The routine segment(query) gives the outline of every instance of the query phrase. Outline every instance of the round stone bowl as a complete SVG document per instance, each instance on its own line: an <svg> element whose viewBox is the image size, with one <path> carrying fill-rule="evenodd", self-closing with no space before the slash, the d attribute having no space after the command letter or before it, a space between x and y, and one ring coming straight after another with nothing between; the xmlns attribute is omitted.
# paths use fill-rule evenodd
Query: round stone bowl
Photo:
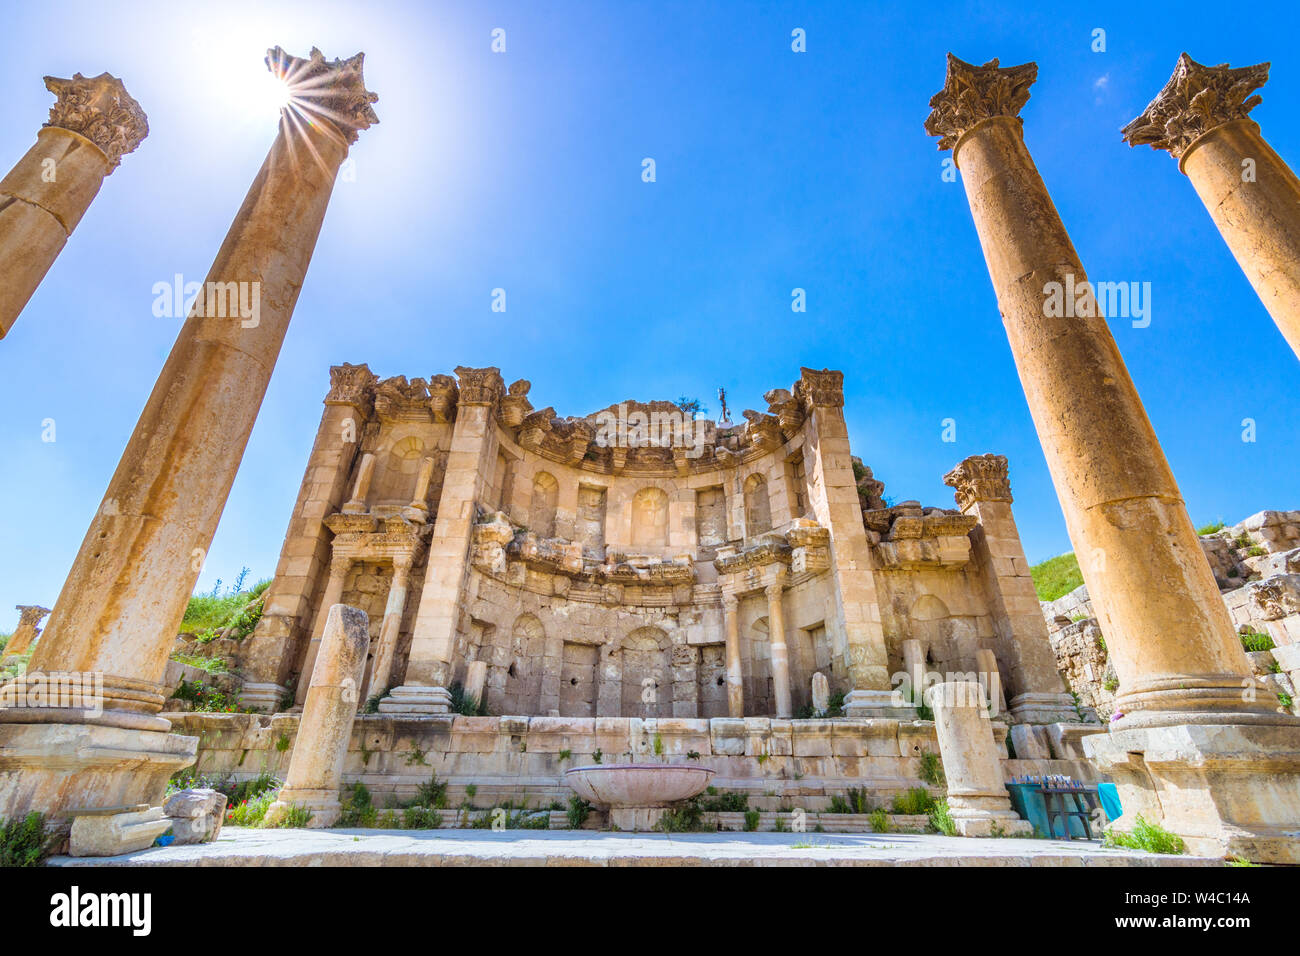
<svg viewBox="0 0 1300 956"><path fill-rule="evenodd" d="M566 782L577 795L588 802L613 808L629 807L642 808L663 807L695 796L704 791L714 774L714 770L700 767L654 764L625 764L621 765L592 765L569 769L565 773Z"/></svg>

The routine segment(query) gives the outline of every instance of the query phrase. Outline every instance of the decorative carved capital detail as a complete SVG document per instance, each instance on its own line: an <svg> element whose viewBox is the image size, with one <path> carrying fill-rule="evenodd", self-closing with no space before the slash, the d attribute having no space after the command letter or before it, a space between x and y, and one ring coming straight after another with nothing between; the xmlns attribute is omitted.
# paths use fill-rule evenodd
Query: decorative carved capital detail
<svg viewBox="0 0 1300 956"><path fill-rule="evenodd" d="M41 621L46 616L51 613L50 609L39 606L21 606L15 606L20 612L19 626L35 628Z"/></svg>
<svg viewBox="0 0 1300 956"><path fill-rule="evenodd" d="M331 386L325 400L325 404L350 404L361 410L367 415L373 403L377 378L365 364L356 365L345 363L330 368Z"/></svg>
<svg viewBox="0 0 1300 956"><path fill-rule="evenodd" d="M996 501L1012 502L1012 498L1008 474L1008 459L1002 455L986 454L967 458L943 477L944 483L955 489L954 497L959 507L964 510L975 502Z"/></svg>
<svg viewBox="0 0 1300 956"><path fill-rule="evenodd" d="M44 76L45 87L57 97L46 126L63 128L86 137L104 152L108 160L110 174L120 163L122 156L135 150L149 132L147 117L137 101L128 94L121 80L106 72L90 79L77 72L71 79Z"/></svg>
<svg viewBox="0 0 1300 956"><path fill-rule="evenodd" d="M1244 118L1263 100L1258 94L1250 95L1267 81L1270 64L1266 62L1247 67L1231 68L1227 63L1210 67L1196 62L1185 52L1180 55L1172 77L1142 114L1121 129L1123 136L1131 147L1146 144L1155 149L1166 149L1176 158L1181 158L1192 142L1202 135L1230 121Z"/></svg>
<svg viewBox="0 0 1300 956"><path fill-rule="evenodd" d="M498 368L492 367L478 369L461 366L455 369L459 390L459 405L495 405L501 398L505 390L505 385Z"/></svg>
<svg viewBox="0 0 1300 956"><path fill-rule="evenodd" d="M843 388L843 371L824 369L820 371L802 367L800 380L794 384L794 397L800 400L809 412L816 407L842 407L844 403Z"/></svg>
<svg viewBox="0 0 1300 956"><path fill-rule="evenodd" d="M288 108L307 114L310 119L327 123L339 132L349 145L357 141L359 132L380 121L370 105L378 101L378 95L366 90L363 75L363 52L348 59L327 60L318 48L313 47L308 58L295 57L278 47L268 50L265 60L268 69L285 83L291 96Z"/></svg>
<svg viewBox="0 0 1300 956"><path fill-rule="evenodd" d="M926 133L939 137L938 149L943 150L951 149L964 133L983 120L999 116L1016 117L1030 97L1029 88L1036 81L1037 65L1033 62L1002 68L996 58L981 66L965 62L949 53L944 88L930 99L932 110L924 125Z"/></svg>

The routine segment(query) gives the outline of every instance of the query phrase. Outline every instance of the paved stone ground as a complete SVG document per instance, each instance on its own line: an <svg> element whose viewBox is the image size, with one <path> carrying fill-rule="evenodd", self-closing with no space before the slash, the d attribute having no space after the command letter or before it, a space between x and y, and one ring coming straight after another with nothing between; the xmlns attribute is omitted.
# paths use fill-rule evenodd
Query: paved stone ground
<svg viewBox="0 0 1300 956"><path fill-rule="evenodd" d="M217 843L198 846L157 848L112 858L78 859L57 856L48 862L55 866L383 866L510 865L604 866L671 865L711 866L832 865L867 866L929 865L1012 866L1223 866L1222 860L1181 856L1163 856L1118 849L1103 849L1096 843L1030 839L969 839L923 834L736 833L636 834L578 830L537 831L445 830L417 831L345 830L269 830L226 827Z"/></svg>

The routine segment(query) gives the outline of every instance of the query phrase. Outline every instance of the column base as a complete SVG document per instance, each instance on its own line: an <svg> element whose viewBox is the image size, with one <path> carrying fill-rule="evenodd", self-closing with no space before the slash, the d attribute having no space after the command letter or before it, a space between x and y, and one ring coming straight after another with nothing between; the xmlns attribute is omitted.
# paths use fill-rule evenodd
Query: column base
<svg viewBox="0 0 1300 956"><path fill-rule="evenodd" d="M381 714L419 715L426 714L446 714L450 712L451 696L444 687L404 685L391 690L388 696L379 702L378 709Z"/></svg>
<svg viewBox="0 0 1300 956"><path fill-rule="evenodd" d="M846 696L844 706L845 716L852 718L883 718L903 720L916 719L916 704L903 700L894 690L859 690L855 689Z"/></svg>
<svg viewBox="0 0 1300 956"><path fill-rule="evenodd" d="M1063 693L1036 693L1028 692L1016 696L1009 703L1009 718L1012 723L1035 724L1048 724L1070 722L1080 722L1080 710L1084 717L1083 723L1100 723L1094 708L1081 706L1077 709L1073 697Z"/></svg>
<svg viewBox="0 0 1300 956"><path fill-rule="evenodd" d="M1011 807L1009 795L1004 791L1000 794L980 794L950 795L948 801L950 815L959 835L966 837L1033 836L1033 827L1030 822L1021 818Z"/></svg>
<svg viewBox="0 0 1300 956"><path fill-rule="evenodd" d="M172 826L172 820L164 815L162 806L104 814L77 815L72 823L69 844L69 855L76 857L105 857L140 851L153 845L154 841Z"/></svg>
<svg viewBox="0 0 1300 956"><path fill-rule="evenodd" d="M143 731L93 724L35 723L0 723L0 818L15 819L34 811L43 813L49 823L66 825L70 819L69 810L135 806L161 807L168 779L176 772L195 763L198 738L153 731Z"/></svg>
<svg viewBox="0 0 1300 956"><path fill-rule="evenodd" d="M305 828L318 829L334 827L341 815L341 803L335 790L294 789L284 788L280 792L276 801L269 807L265 816L263 826L279 826L292 806L307 809L312 815L308 822L304 824Z"/></svg>
<svg viewBox="0 0 1300 956"><path fill-rule="evenodd" d="M239 703L245 707L263 713L273 714L280 711L281 702L288 693L287 688L277 684L248 682L242 685L238 695Z"/></svg>
<svg viewBox="0 0 1300 956"><path fill-rule="evenodd" d="M1283 723L1201 722L1155 727L1130 727L1083 738L1083 750L1117 785L1124 815L1112 825L1120 831L1132 830L1139 816L1182 837L1190 854L1209 856L1237 856L1259 863L1300 864L1300 720L1292 718Z"/></svg>

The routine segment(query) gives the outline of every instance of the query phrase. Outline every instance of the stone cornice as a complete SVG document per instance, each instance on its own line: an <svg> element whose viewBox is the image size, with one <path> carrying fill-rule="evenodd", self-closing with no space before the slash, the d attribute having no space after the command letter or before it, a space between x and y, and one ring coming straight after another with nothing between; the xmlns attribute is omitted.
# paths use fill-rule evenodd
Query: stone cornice
<svg viewBox="0 0 1300 956"><path fill-rule="evenodd" d="M1167 150L1176 158L1180 158L1197 138L1230 121L1245 118L1263 99L1257 94L1251 95L1267 81L1270 64L1266 63L1232 69L1228 64L1209 66L1198 63L1183 52L1170 79L1144 112L1120 130L1130 146L1146 145Z"/></svg>
<svg viewBox="0 0 1300 956"><path fill-rule="evenodd" d="M938 149L943 150L951 149L964 134L983 120L1001 116L1016 118L1030 97L1029 88L1036 81L1037 65L1033 62L1002 68L996 58L980 66L965 62L949 53L947 57L947 70L943 89L930 99L931 113L923 126L929 135L939 137Z"/></svg>
<svg viewBox="0 0 1300 956"><path fill-rule="evenodd" d="M108 157L109 173L119 165L122 156L135 150L149 132L147 117L137 101L128 94L121 80L106 72L90 79L77 72L71 79L44 76L45 87L57 96L56 103L51 107L49 121L45 126L62 128L78 134L93 142Z"/></svg>
<svg viewBox="0 0 1300 956"><path fill-rule="evenodd" d="M365 89L363 73L363 53L344 59L327 60L318 48L313 47L307 59L294 56L277 47L268 50L265 60L268 69L285 82L290 94L289 109L306 114L311 120L324 122L339 132L348 144L356 143L358 132L380 122L371 105L378 101L378 95Z"/></svg>
<svg viewBox="0 0 1300 956"><path fill-rule="evenodd" d="M954 497L959 507L964 510L975 502L994 501L1012 502L1012 498L1008 474L1008 462L1006 456L986 454L968 457L944 476L944 483L955 489Z"/></svg>

